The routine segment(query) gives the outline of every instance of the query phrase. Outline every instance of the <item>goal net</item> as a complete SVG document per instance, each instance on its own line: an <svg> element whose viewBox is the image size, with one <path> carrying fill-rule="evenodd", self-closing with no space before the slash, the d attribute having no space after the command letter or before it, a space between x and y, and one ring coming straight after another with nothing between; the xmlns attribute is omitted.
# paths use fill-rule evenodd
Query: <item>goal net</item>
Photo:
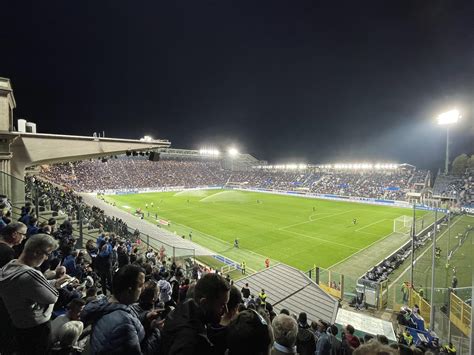
<svg viewBox="0 0 474 355"><path fill-rule="evenodd" d="M394 219L393 230L394 233L397 233L405 235L409 235L412 227L413 221L412 217L406 216L404 215Z"/></svg>

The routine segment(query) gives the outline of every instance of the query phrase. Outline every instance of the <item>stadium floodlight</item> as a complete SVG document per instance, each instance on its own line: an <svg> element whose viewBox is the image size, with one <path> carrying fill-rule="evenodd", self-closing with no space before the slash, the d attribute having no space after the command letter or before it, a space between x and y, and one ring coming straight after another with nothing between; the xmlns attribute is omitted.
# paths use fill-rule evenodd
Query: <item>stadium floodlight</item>
<svg viewBox="0 0 474 355"><path fill-rule="evenodd" d="M201 155L214 156L219 156L220 154L219 150L215 149L211 149L203 148L204 149L200 149L199 152Z"/></svg>
<svg viewBox="0 0 474 355"><path fill-rule="evenodd" d="M441 114L437 116L437 121L439 125L449 125L458 122L460 115L459 111L456 109L454 109L447 112Z"/></svg>
<svg viewBox="0 0 474 355"><path fill-rule="evenodd" d="M228 150L228 154L232 157L234 157L238 155L239 153L237 149L233 147L230 147Z"/></svg>
<svg viewBox="0 0 474 355"><path fill-rule="evenodd" d="M153 140L153 138L151 136L147 135L143 136L145 137L140 138L140 141L148 142L152 142Z"/></svg>
<svg viewBox="0 0 474 355"><path fill-rule="evenodd" d="M446 146L445 167L445 174L448 174L449 168L449 126L458 122L458 121L461 116L458 110L454 109L447 112L441 114L437 116L437 121L439 125L445 125L446 127Z"/></svg>

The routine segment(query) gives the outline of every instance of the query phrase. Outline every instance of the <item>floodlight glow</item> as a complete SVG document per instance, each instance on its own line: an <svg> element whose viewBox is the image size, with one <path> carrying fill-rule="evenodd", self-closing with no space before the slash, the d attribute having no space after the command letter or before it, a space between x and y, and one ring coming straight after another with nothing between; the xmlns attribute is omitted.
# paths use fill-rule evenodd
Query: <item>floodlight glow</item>
<svg viewBox="0 0 474 355"><path fill-rule="evenodd" d="M151 136L145 135L144 137L140 138L140 141L149 142L153 141L153 138Z"/></svg>
<svg viewBox="0 0 474 355"><path fill-rule="evenodd" d="M219 156L220 152L216 149L209 149L203 148L205 149L200 149L199 152L202 155L215 156Z"/></svg>
<svg viewBox="0 0 474 355"><path fill-rule="evenodd" d="M454 109L447 112L440 114L437 118L438 124L441 125L447 125L457 123L460 116L460 112L456 109Z"/></svg>
<svg viewBox="0 0 474 355"><path fill-rule="evenodd" d="M237 149L232 147L228 149L228 152L230 156L234 157L238 155L239 153Z"/></svg>

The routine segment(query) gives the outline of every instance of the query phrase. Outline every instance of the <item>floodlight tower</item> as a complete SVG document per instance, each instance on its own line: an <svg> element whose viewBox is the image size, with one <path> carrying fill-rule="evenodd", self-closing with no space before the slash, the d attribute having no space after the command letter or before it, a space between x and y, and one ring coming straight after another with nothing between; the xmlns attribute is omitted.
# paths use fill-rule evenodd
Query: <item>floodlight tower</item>
<svg viewBox="0 0 474 355"><path fill-rule="evenodd" d="M449 129L450 125L454 124L459 121L460 116L459 112L456 108L452 110L441 114L437 117L437 121L439 125L445 125L446 127L446 132L447 136L446 141L446 147L445 168L445 172L446 176L448 174L449 166Z"/></svg>

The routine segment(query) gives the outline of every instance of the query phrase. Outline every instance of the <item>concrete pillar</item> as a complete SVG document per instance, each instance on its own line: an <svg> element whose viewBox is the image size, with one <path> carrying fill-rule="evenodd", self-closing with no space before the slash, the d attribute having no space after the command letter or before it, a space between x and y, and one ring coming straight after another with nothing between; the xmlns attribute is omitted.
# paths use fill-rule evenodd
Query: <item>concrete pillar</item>
<svg viewBox="0 0 474 355"><path fill-rule="evenodd" d="M16 104L13 93L13 90L9 79L4 78L0 78L0 193L6 195L12 199L16 195L15 191L22 191L22 196L18 197L24 200L24 185L19 184L12 176L11 161L12 163L13 154L11 150L11 145L15 138L9 133L13 131L13 109L16 108ZM21 176L21 180L23 180L23 176Z"/></svg>
<svg viewBox="0 0 474 355"><path fill-rule="evenodd" d="M0 78L0 132L5 131L9 132L13 131L13 109L16 108L16 103L13 94L13 90L11 86L10 80L5 78Z"/></svg>

